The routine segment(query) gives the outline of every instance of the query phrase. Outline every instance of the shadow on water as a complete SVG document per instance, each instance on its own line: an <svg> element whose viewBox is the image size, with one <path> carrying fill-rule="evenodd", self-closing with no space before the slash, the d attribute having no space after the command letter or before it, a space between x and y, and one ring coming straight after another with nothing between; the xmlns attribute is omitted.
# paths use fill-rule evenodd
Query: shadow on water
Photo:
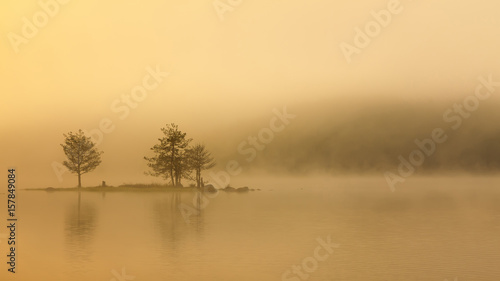
<svg viewBox="0 0 500 281"><path fill-rule="evenodd" d="M66 212L65 225L65 239L66 251L70 259L76 262L85 261L90 261L92 253L91 243L95 234L97 212L93 204L83 201L82 203L82 196L81 192L78 192L77 201L70 206Z"/></svg>
<svg viewBox="0 0 500 281"><path fill-rule="evenodd" d="M154 228L159 236L162 253L174 253L178 251L183 240L188 239L188 236L194 234L198 237L202 236L204 227L203 218L203 214L201 198L200 194L173 192L166 197L156 200L152 206ZM182 205L189 209L189 222L179 208Z"/></svg>

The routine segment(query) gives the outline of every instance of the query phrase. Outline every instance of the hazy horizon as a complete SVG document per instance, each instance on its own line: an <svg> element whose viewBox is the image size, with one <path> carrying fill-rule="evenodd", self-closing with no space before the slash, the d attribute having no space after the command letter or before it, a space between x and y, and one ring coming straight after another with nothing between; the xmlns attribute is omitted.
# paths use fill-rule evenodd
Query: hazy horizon
<svg viewBox="0 0 500 281"><path fill-rule="evenodd" d="M479 109L471 114L456 131L450 128L453 123L443 121L442 114L462 100L407 101L382 99L378 105L367 101L325 100L298 105L286 106L285 112L295 115L283 131L276 132L270 144L259 143L265 147L262 151L255 149L255 158L250 161L245 160L252 154L239 151L239 145L269 126L269 120L276 116L272 110L284 111L283 107L269 108L269 112L253 119L242 119L238 124L214 125L212 130L188 130L179 123L180 129L186 132L188 137L193 139L192 144L200 143L205 144L217 161L217 166L211 170L216 173L225 170L226 163L235 160L241 165L242 173L230 180L244 185L245 181L255 176L262 178L272 177L283 178L287 176L314 177L336 177L362 175L382 178L385 171L397 168L399 155L407 157L412 150L419 149L413 141L431 138L431 131L436 128L444 128L449 138L445 144L437 145L435 154L426 159L423 166L417 169L416 174L422 176L437 175L484 174L495 175L500 171L500 148L494 145L500 142L500 135L494 123L485 123L481 121L499 119L498 107L500 98L492 98ZM136 131L104 134L98 148L104 151L102 164L94 171L82 177L84 186L97 186L104 180L110 185L141 183L168 183L165 179L143 174L149 170L143 157L154 155L150 149L162 135L160 130L165 124L155 128L149 128ZM60 136L47 136L41 144L43 153L51 152L55 155L41 160L49 161L43 170L36 167L36 161L31 161L20 168L16 165L25 188L65 187L77 186L76 175L66 172L62 174L63 181L59 182L56 171L52 167L53 162L61 163L66 159L60 145L64 139L62 131ZM35 179L24 179L25 167L31 175L40 175ZM123 141L117 147L111 141L120 142L120 137L124 140L133 137L133 142ZM211 181L208 172L204 172L205 180ZM244 148L255 148L247 143ZM426 116L418 115L425 110ZM10 155L14 158L13 152L6 152ZM45 178L41 173L49 173Z"/></svg>

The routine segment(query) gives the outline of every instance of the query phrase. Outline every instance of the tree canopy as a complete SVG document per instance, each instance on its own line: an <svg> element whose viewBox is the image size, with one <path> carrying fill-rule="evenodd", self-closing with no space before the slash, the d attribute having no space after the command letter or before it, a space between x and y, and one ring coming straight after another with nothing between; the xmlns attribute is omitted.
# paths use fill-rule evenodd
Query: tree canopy
<svg viewBox="0 0 500 281"><path fill-rule="evenodd" d="M63 163L64 166L68 168L69 171L78 175L78 187L81 187L81 175L93 171L101 162L101 152L96 148L96 144L92 141L90 137L86 137L83 131L80 129L77 133L69 132L68 134L64 134L65 142L61 145L67 158Z"/></svg>
<svg viewBox="0 0 500 281"><path fill-rule="evenodd" d="M215 167L216 163L210 153L206 149L204 145L200 144L196 144L196 145L189 149L189 159L191 167L195 173L195 180L197 184L197 187L201 187L203 183L202 181L201 172L202 170L206 170Z"/></svg>
<svg viewBox="0 0 500 281"><path fill-rule="evenodd" d="M202 185L201 171L212 168L215 164L214 160L210 154L203 145L199 144L192 147L190 145L192 139L186 137L186 133L180 131L176 124L172 123L161 129L164 135L163 137L158 139L159 143L155 145L150 149L156 154L152 157L144 157L148 162L147 164L151 169L150 175L157 176L161 176L170 181L173 186L180 186L182 179L195 180L198 187ZM195 177L192 176L193 170L195 173Z"/></svg>

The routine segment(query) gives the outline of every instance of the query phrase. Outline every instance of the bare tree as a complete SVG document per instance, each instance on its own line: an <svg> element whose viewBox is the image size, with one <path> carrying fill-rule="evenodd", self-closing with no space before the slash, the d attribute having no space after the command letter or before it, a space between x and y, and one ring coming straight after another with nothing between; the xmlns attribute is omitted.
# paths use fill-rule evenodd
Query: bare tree
<svg viewBox="0 0 500 281"><path fill-rule="evenodd" d="M208 169L213 168L216 164L216 163L210 153L206 149L204 145L200 144L196 144L195 146L189 149L188 155L190 166L195 172L195 178L198 188L200 188L202 184L201 172Z"/></svg>
<svg viewBox="0 0 500 281"><path fill-rule="evenodd" d="M151 149L156 155L152 157L144 157L144 159L148 161L148 165L152 170L151 175L158 176L162 176L166 179L170 178L172 185L177 186L181 184L182 178L190 178L190 173L189 164L186 157L187 148L192 139L186 139L186 134L178 129L178 126L173 123L161 129L165 136L159 139L160 143L153 146Z"/></svg>
<svg viewBox="0 0 500 281"><path fill-rule="evenodd" d="M90 137L86 137L83 131L79 130L77 133L69 132L68 134L64 134L65 140L64 144L61 145L68 160L63 162L63 165L69 169L69 171L78 175L78 188L81 188L81 175L93 171L101 162L101 155L103 152L98 151L95 144Z"/></svg>

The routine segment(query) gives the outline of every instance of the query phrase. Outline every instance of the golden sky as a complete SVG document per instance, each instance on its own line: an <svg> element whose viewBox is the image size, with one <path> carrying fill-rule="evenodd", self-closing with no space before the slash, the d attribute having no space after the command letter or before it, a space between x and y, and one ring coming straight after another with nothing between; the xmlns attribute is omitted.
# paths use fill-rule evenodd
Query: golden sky
<svg viewBox="0 0 500 281"><path fill-rule="evenodd" d="M446 1L401 0L319 1L290 0L286 1L256 0L251 1L207 0L188 1L152 0L145 1L3 0L0 4L0 47L1 139L0 148L2 168L17 167L25 187L73 186L77 179L67 173L62 183L58 181L51 167L51 162L64 160L61 146L63 133L80 129L91 130L97 128L102 119L110 119L115 129L105 136L100 148L105 151L102 167L83 179L84 184L96 185L106 177L113 184L143 181L146 167L142 158L160 135L159 127L171 122L177 123L194 138L203 136L218 128L237 126L240 121L270 115L273 108L327 98L399 95L410 99L426 97L439 98L469 91L476 85L478 75L499 75L500 25L498 1ZM398 14L391 13L391 21L348 61L340 46L345 43L355 46L356 28L364 29L374 18L373 11L378 14L389 7L398 7ZM143 96L141 102L131 102L129 114L125 114L123 95L130 96L132 89L143 84L150 68L170 74ZM148 80L150 86L156 80Z"/></svg>

